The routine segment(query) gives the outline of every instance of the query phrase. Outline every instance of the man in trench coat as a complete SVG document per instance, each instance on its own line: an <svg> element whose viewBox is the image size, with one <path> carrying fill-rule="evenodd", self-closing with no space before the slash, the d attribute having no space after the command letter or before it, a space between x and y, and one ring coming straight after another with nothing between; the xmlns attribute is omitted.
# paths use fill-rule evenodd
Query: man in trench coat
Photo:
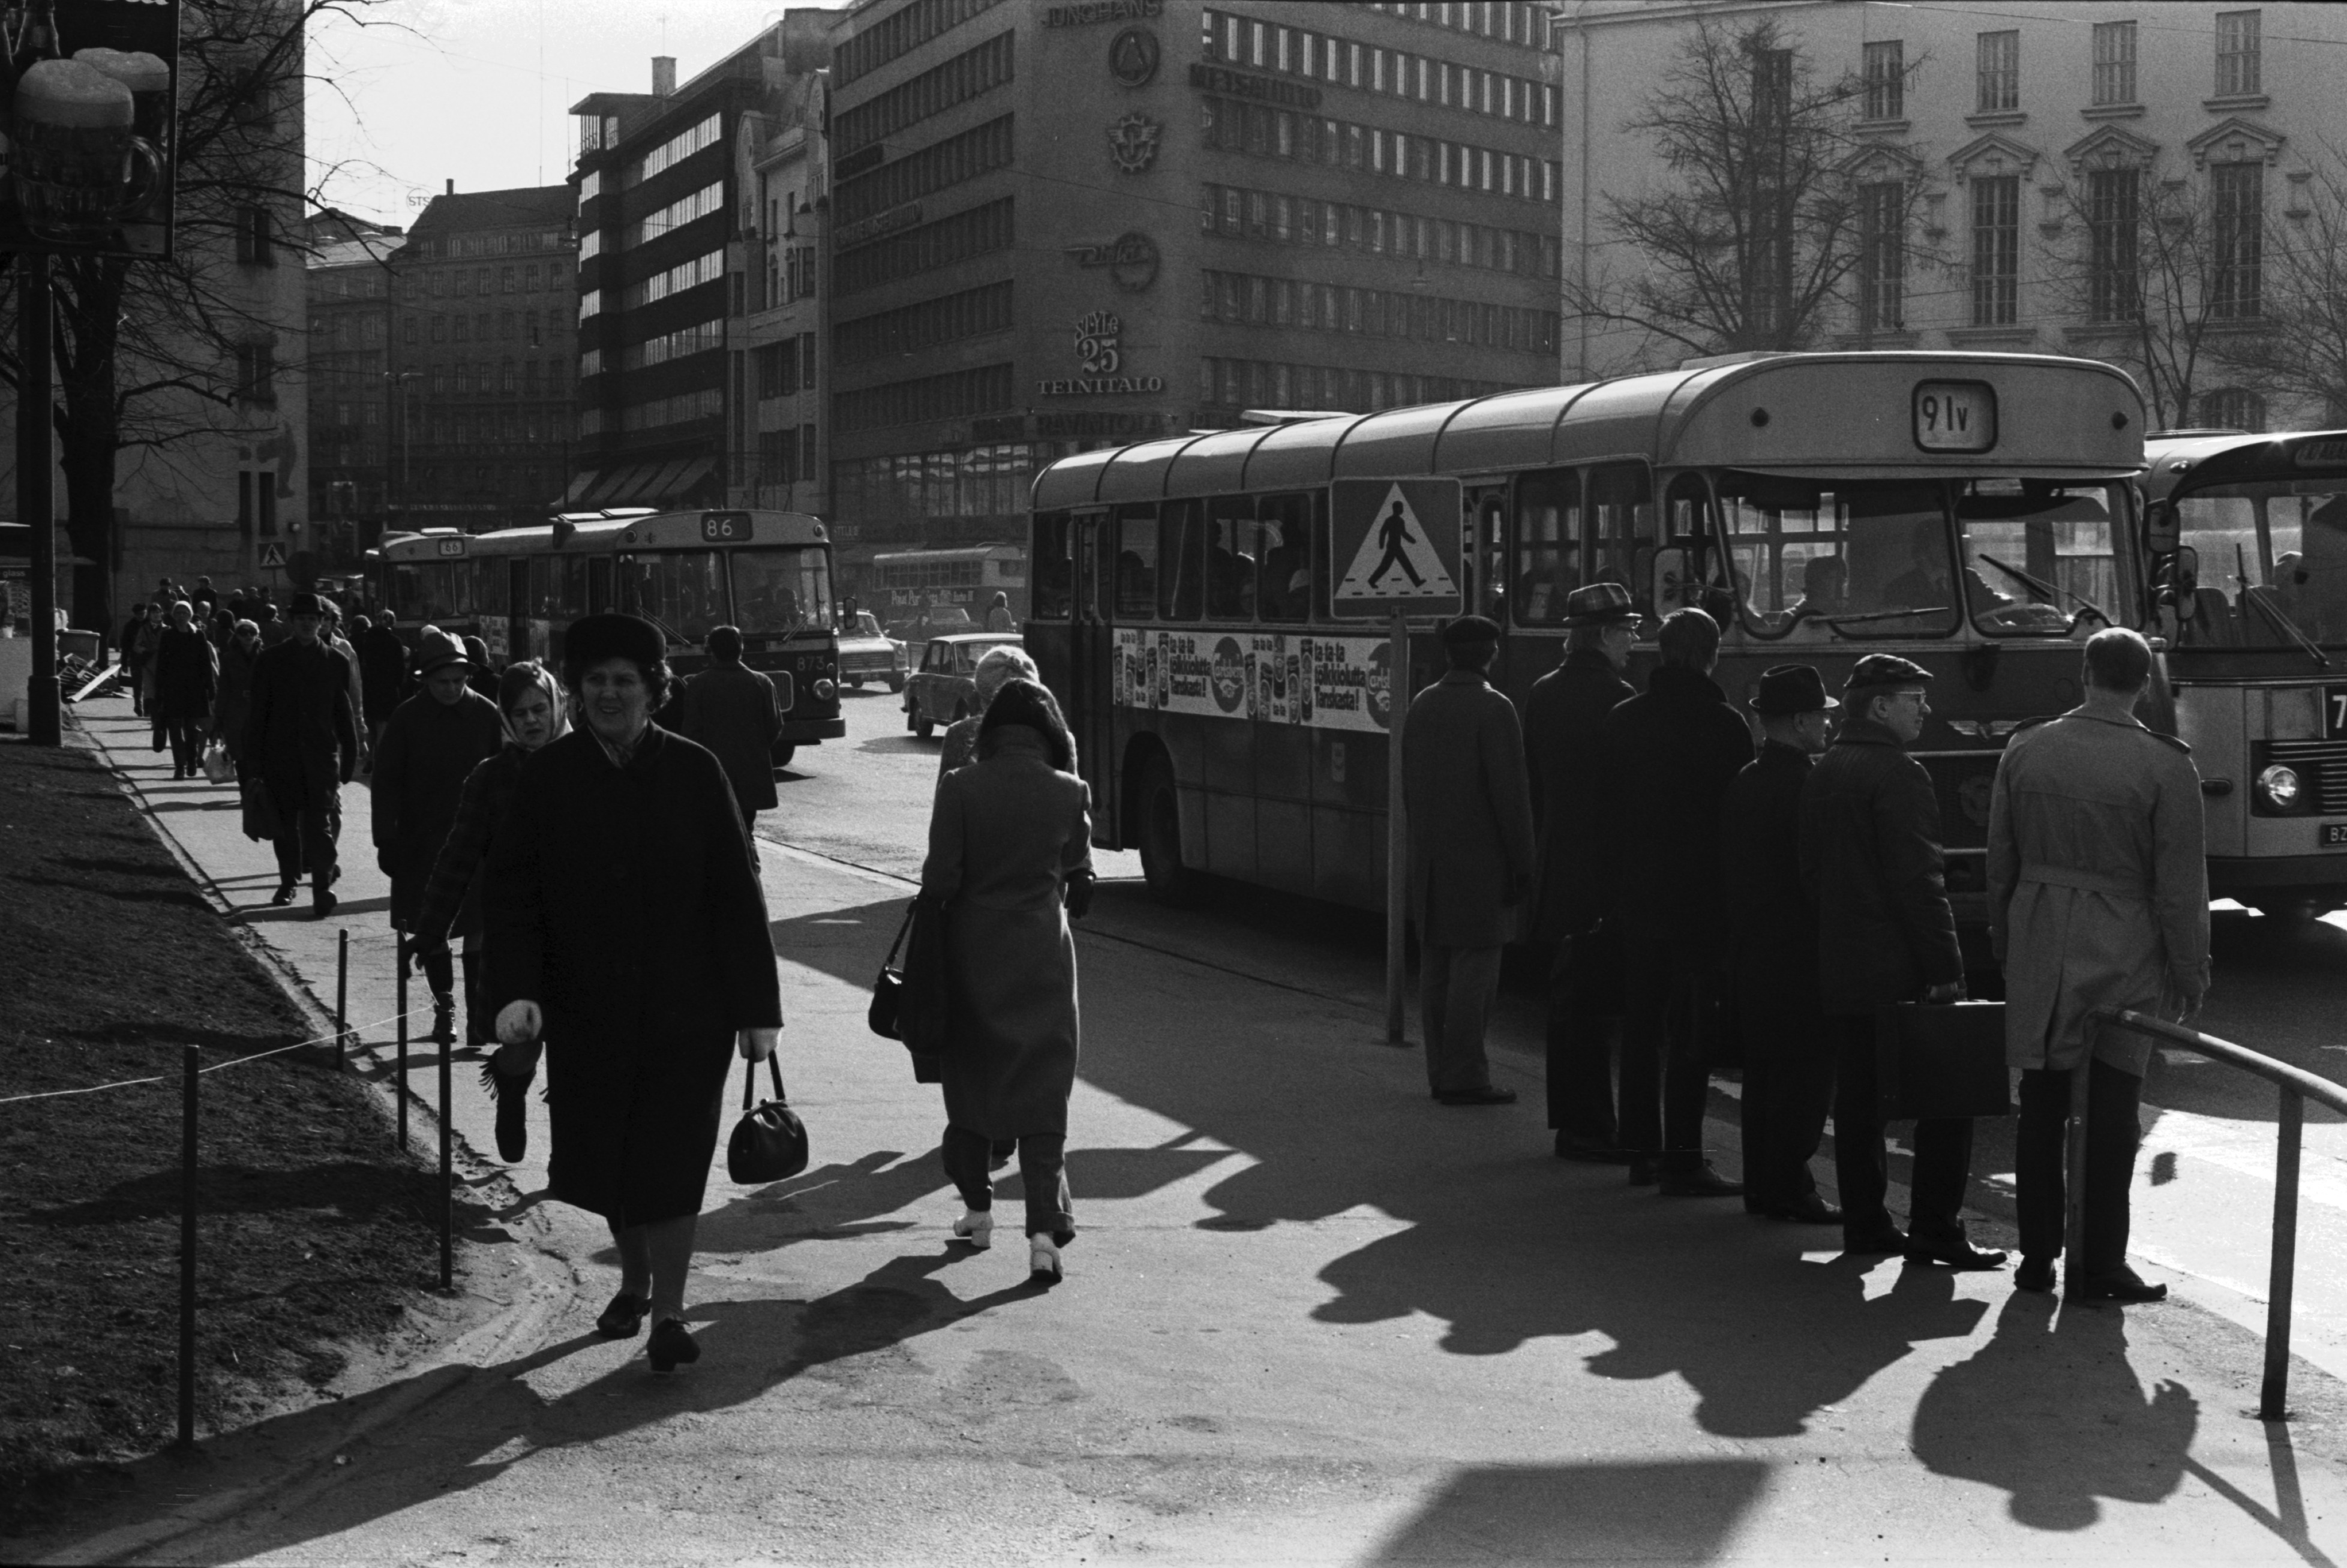
<svg viewBox="0 0 2347 1568"><path fill-rule="evenodd" d="M1421 1012L1432 1095L1445 1106L1512 1103L1514 1091L1491 1084L1483 1040L1503 948L1516 929L1516 908L1530 888L1535 840L1522 734L1514 707L1485 677L1498 650L1499 627L1481 616L1462 616L1441 632L1452 668L1409 702L1401 739L1408 836L1409 907L1421 943ZM1407 682L1402 671L1392 672L1398 690Z"/></svg>
<svg viewBox="0 0 2347 1568"><path fill-rule="evenodd" d="M743 639L739 629L722 624L710 631L705 641L711 665L682 682L672 728L714 753L726 773L747 831L754 837L754 815L779 804L774 780L773 746L782 733L785 719L772 679L742 664Z"/></svg>
<svg viewBox="0 0 2347 1568"><path fill-rule="evenodd" d="M2140 1034L2096 1025L2096 1009L2118 1007L2160 1017L2190 1017L2208 989L2209 968L2204 820L2198 776L2183 742L2149 732L2132 713L2153 665L2149 645L2134 630L2108 629L2085 644L2085 702L2065 714L2016 731L1999 764L1992 798L1987 874L1992 943L2007 978L2007 1059L2022 1070L2017 1194L2023 1260L2014 1283L2020 1289L2050 1290L2065 1230L2064 1140L2072 1108L2073 1073L2088 1062L2084 1258L2074 1258L2086 1297L2134 1302L2161 1300L2167 1287L2144 1282L2126 1263L2130 1186L2139 1136L2138 1104L2151 1043Z"/></svg>

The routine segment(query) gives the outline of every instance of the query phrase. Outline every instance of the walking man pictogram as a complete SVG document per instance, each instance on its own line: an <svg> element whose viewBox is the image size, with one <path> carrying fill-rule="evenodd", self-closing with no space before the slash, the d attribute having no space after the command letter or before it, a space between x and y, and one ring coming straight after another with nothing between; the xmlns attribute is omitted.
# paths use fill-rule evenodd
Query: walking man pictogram
<svg viewBox="0 0 2347 1568"><path fill-rule="evenodd" d="M1405 546L1412 542L1403 502L1398 499L1393 502L1391 513L1379 526L1378 541L1384 552L1382 559L1368 578L1368 586L1375 589L1389 569L1398 566L1409 579L1413 588L1424 588L1424 581L1409 562Z"/></svg>

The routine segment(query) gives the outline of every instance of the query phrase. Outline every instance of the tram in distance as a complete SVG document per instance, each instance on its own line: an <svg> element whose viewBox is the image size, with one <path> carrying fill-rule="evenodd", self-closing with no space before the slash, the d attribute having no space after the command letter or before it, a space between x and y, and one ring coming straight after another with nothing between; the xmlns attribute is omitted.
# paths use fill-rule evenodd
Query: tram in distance
<svg viewBox="0 0 2347 1568"><path fill-rule="evenodd" d="M702 641L712 627L731 623L743 633L743 662L774 681L786 722L773 753L777 765L787 764L797 747L845 735L837 689L838 661L829 531L818 518L796 512L725 510L670 512L574 520L470 535L442 529L388 534L366 557L375 599L393 607L411 640L426 622L456 635L479 635L495 667L528 658L559 662L567 623L585 614L616 610L642 617L664 631L671 667L682 678L707 665Z"/></svg>
<svg viewBox="0 0 2347 1568"><path fill-rule="evenodd" d="M2192 744L2202 776L2212 893L2276 915L2316 915L2347 903L2347 430L2264 435L2180 433L2149 441L2145 481L2147 530L2179 735Z"/></svg>
<svg viewBox="0 0 2347 1568"><path fill-rule="evenodd" d="M1661 615L1700 604L1725 627L1717 679L1739 711L1769 665L1810 662L1837 688L1860 655L1896 651L1932 671L1931 725L1914 751L1937 784L1952 895L1973 966L1985 972L1985 834L1993 771L2006 738L2021 722L2078 702L2079 641L2106 623L2143 625L2151 608L2134 480L2144 464L2144 405L2126 374L2095 362L2050 356L1894 352L1749 356L1662 373L1358 415L1325 416L1072 455L1038 475L1032 498L1033 615L1025 639L1075 726L1103 847L1138 846L1153 891L1178 899L1202 872L1368 907L1383 900L1389 688L1379 627L1331 615L1330 485L1349 478L1455 481L1465 606L1504 628L1493 680L1518 703L1563 654L1566 594L1587 582L1621 582L1646 618L1632 674L1643 683ZM1410 691L1440 675L1442 653L1430 621L1410 639Z"/></svg>
<svg viewBox="0 0 2347 1568"><path fill-rule="evenodd" d="M1020 544L989 544L974 546L880 553L873 558L868 576L870 587L858 608L873 610L893 636L952 630L958 620L951 611L965 611L972 630L983 630L989 608L997 591L1006 593L1014 621L1024 620L1029 607L1025 548Z"/></svg>

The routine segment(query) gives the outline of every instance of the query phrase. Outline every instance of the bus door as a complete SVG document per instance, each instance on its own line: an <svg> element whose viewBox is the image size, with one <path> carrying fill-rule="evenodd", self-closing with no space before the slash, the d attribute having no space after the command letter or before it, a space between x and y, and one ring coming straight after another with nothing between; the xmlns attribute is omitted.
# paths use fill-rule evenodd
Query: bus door
<svg viewBox="0 0 2347 1568"><path fill-rule="evenodd" d="M1462 568L1462 612L1485 616L1503 627L1507 625L1505 555L1508 485L1503 479L1468 480L1463 487L1460 560ZM1503 637L1500 655L1491 671L1491 680L1501 690L1508 690L1508 642Z"/></svg>
<svg viewBox="0 0 2347 1568"><path fill-rule="evenodd" d="M1109 514L1089 511L1071 517L1068 538L1072 592L1070 598L1069 703L1066 712L1077 747L1080 772L1092 787L1094 822L1115 822L1112 694L1108 687L1114 634L1108 618L1113 551Z"/></svg>
<svg viewBox="0 0 2347 1568"><path fill-rule="evenodd" d="M492 659L501 665L532 657L524 620L529 612L529 579L532 558L516 557L507 561L507 590L497 606L485 608L483 638Z"/></svg>

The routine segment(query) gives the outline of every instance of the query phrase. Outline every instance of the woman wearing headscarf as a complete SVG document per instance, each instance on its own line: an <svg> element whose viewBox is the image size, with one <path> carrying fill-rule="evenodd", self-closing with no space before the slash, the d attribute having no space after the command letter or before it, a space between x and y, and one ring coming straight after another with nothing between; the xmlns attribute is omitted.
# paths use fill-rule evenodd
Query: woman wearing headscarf
<svg viewBox="0 0 2347 1568"><path fill-rule="evenodd" d="M979 659L972 677L977 712L953 723L943 734L938 774L941 778L975 760L979 735L985 713L1003 684L1013 678L1040 682L1040 675L1031 658L1020 648L1004 643L990 649Z"/></svg>
<svg viewBox="0 0 2347 1568"><path fill-rule="evenodd" d="M154 662L154 684L150 702L154 723L167 735L172 752L175 780L200 777L200 739L218 686L218 659L210 642L193 622L191 606L181 600L169 607L168 622L157 641Z"/></svg>
<svg viewBox="0 0 2347 1568"><path fill-rule="evenodd" d="M509 815L490 845L486 897L487 971L500 1042L548 1040L550 1194L605 1217L621 1256L620 1290L596 1323L606 1337L631 1337L651 1318L649 1356L655 1373L696 1360L700 1352L682 1317L694 1232L719 1130L731 1047L753 1062L772 1054L782 1022L778 979L756 861L722 765L707 749L651 723L670 685L662 631L635 616L599 614L571 623L562 661L579 726L527 760Z"/></svg>
<svg viewBox="0 0 2347 1568"><path fill-rule="evenodd" d="M518 788L524 761L569 732L562 690L550 671L534 661L508 665L498 678L497 701L507 743L496 754L476 765L465 779L453 822L430 872L412 940L421 954L446 963L450 935L462 937L467 1043L479 1048L496 1042L490 1010L483 1005L479 959L485 938L481 867ZM500 1158L518 1163L527 1152L526 1093L536 1073L542 1042L533 1040L503 1046L482 1069L482 1081L497 1099L497 1139Z"/></svg>
<svg viewBox="0 0 2347 1568"><path fill-rule="evenodd" d="M990 1147L1015 1139L1024 1188L1030 1281L1047 1286L1063 1277L1061 1250L1075 1234L1063 1152L1080 1041L1076 964L1067 917L1086 912L1092 883L1088 787L1075 774L1072 738L1047 689L1015 678L1002 685L982 722L976 764L946 775L937 788L921 894L943 907L948 994L947 1039L941 1050L948 1125L941 1152L945 1168L967 1206L953 1234L978 1249L991 1245Z"/></svg>
<svg viewBox="0 0 2347 1568"><path fill-rule="evenodd" d="M249 620L234 620L230 639L220 651L219 679L211 712L211 734L221 742L241 779L243 764L243 731L250 713L254 662L261 650L257 624Z"/></svg>

